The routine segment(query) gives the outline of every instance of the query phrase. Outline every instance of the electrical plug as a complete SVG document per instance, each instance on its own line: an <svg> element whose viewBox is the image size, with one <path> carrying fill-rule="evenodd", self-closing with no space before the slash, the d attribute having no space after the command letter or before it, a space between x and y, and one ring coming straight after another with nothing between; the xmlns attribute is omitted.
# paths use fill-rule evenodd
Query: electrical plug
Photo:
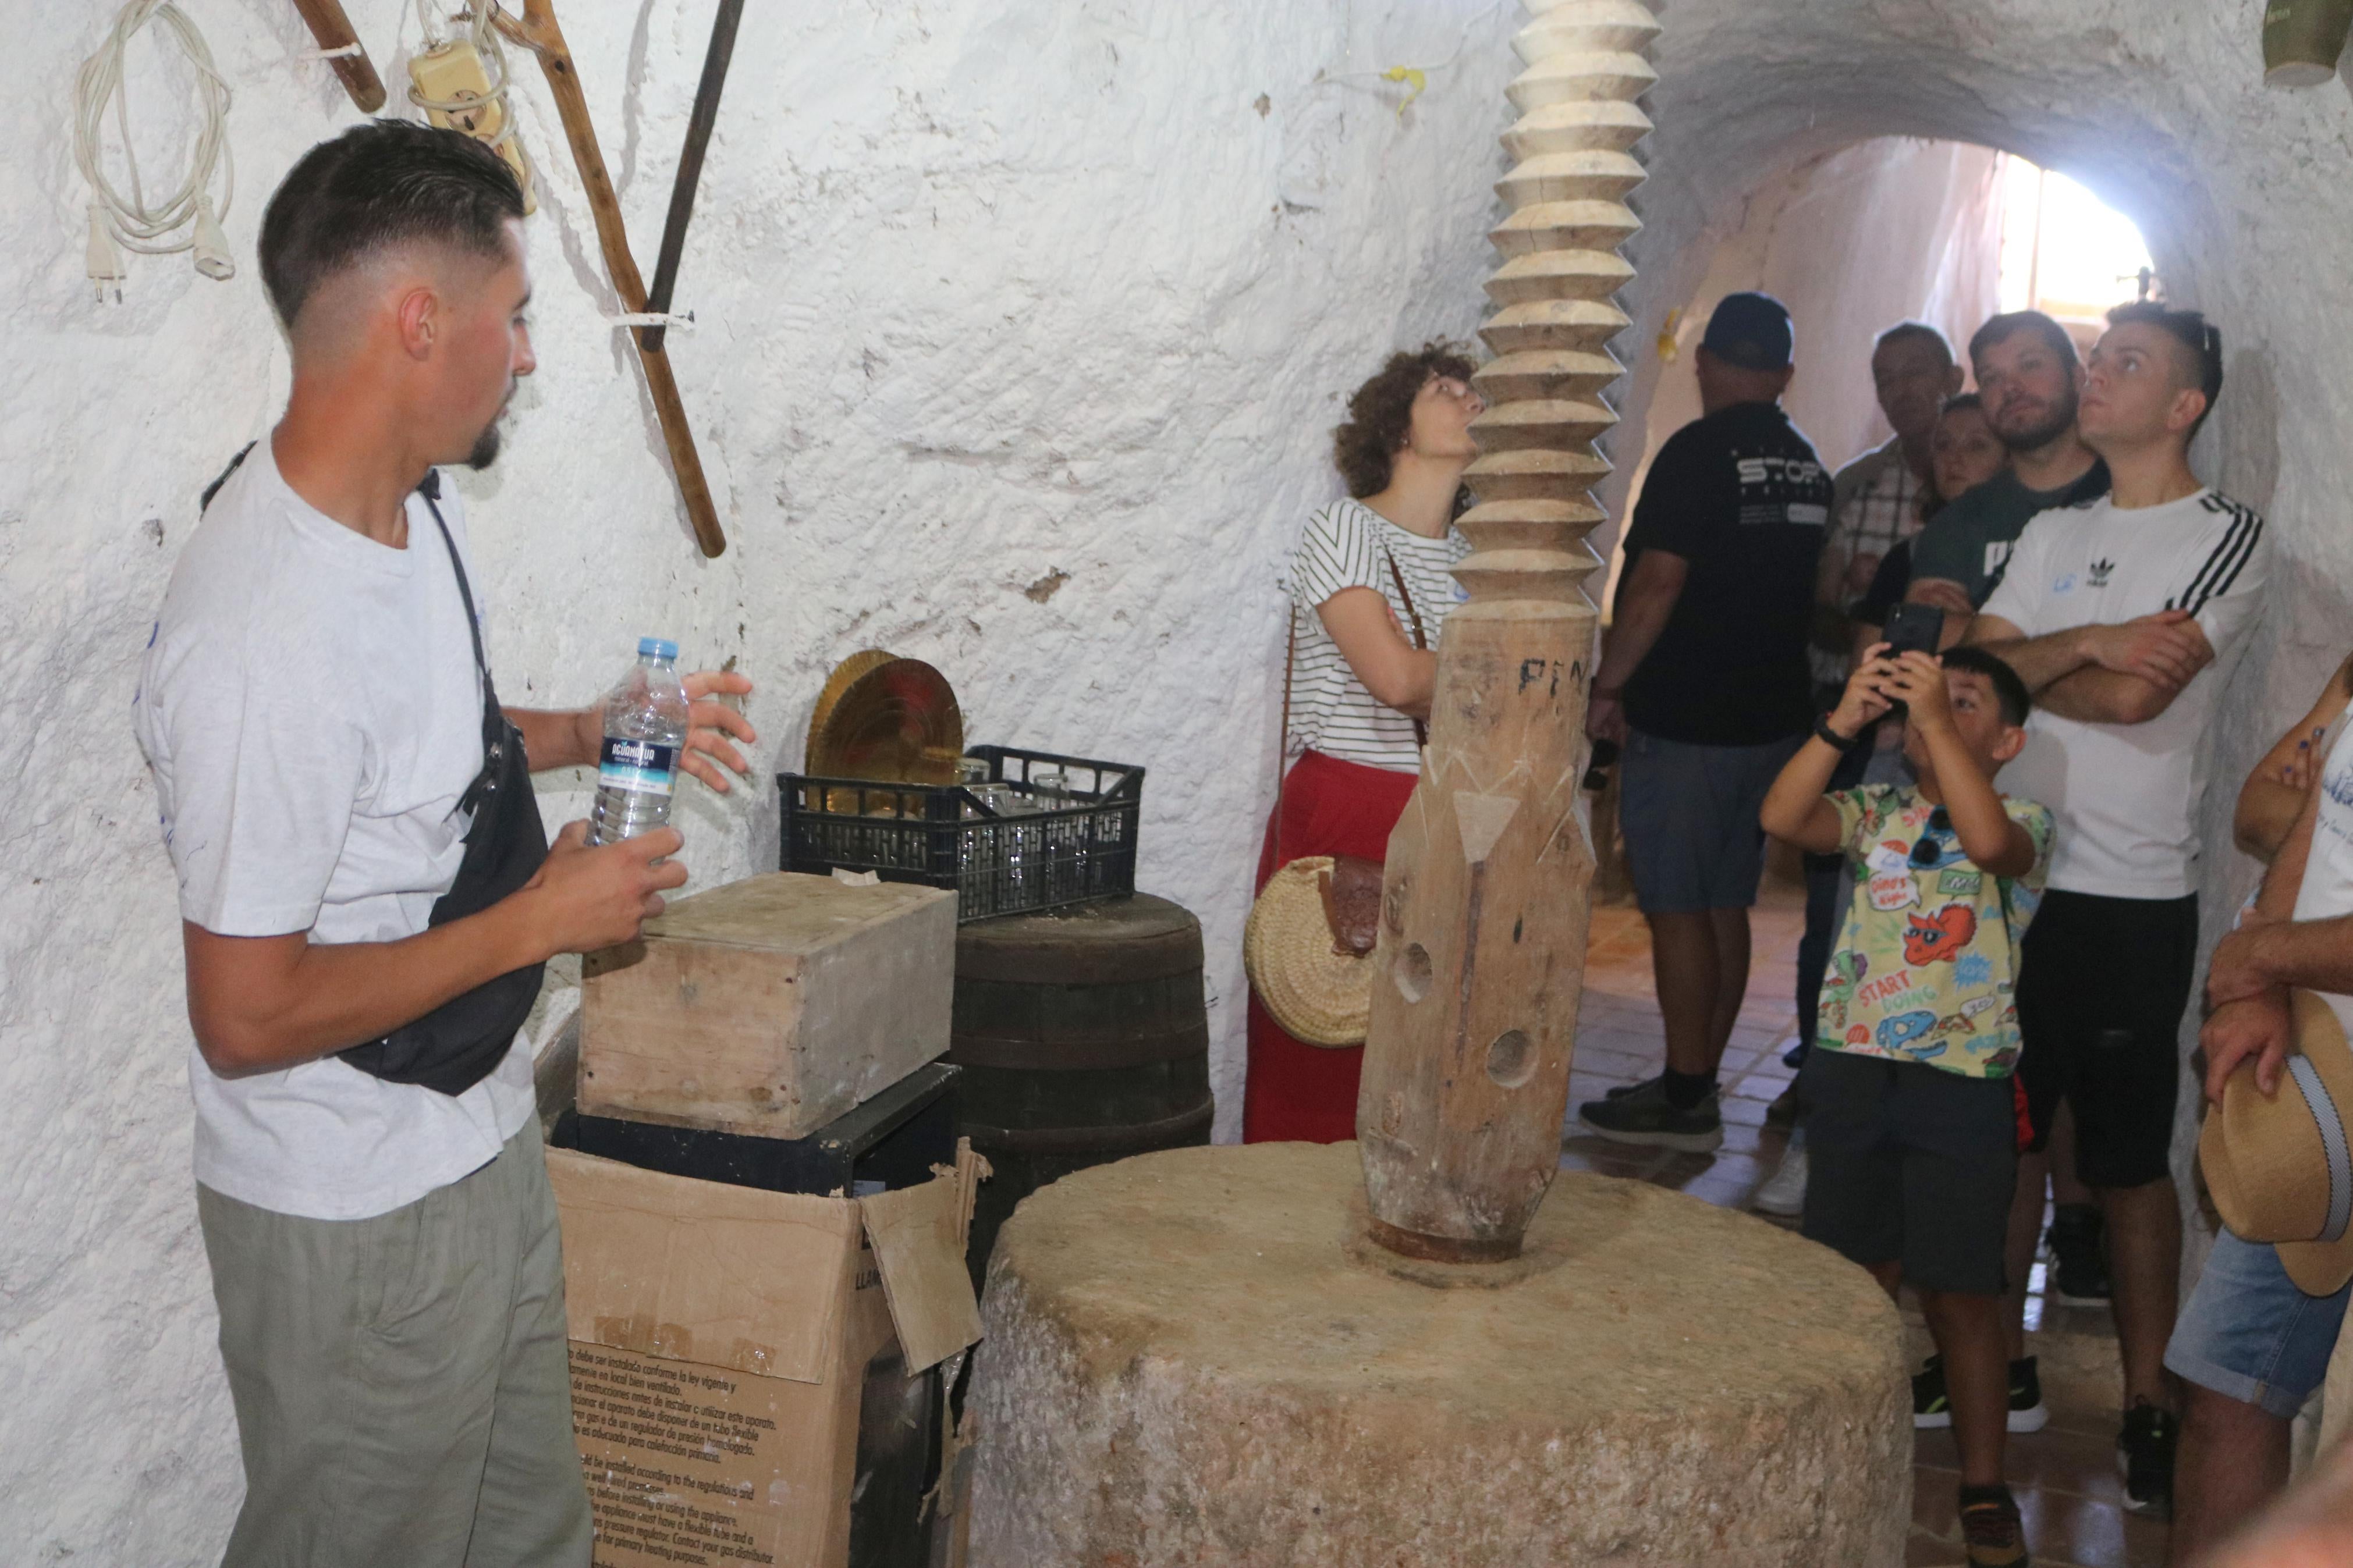
<svg viewBox="0 0 2353 1568"><path fill-rule="evenodd" d="M210 201L207 197L199 199L193 235L194 265L201 275L217 281L225 281L234 277L236 268L227 240L216 217Z"/></svg>
<svg viewBox="0 0 2353 1568"><path fill-rule="evenodd" d="M94 204L89 207L89 233L86 253L86 274L93 284L96 298L102 302L108 283L114 283L116 302L121 300L121 284L127 275L125 261L109 229L102 209Z"/></svg>

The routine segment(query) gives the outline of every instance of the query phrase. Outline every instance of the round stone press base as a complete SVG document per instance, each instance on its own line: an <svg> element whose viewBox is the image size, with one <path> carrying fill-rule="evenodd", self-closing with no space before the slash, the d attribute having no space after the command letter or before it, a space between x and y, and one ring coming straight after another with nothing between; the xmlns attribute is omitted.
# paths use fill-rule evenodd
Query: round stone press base
<svg viewBox="0 0 2353 1568"><path fill-rule="evenodd" d="M1493 1271L1400 1259L1367 1246L1356 1147L1273 1144L1152 1153L1065 1178L1027 1200L998 1236L974 1386L981 1420L971 1547L974 1568L1454 1568L1653 1564L1667 1568L1812 1568L1901 1563L1910 1510L1909 1394L1898 1313L1861 1269L1784 1230L1648 1184L1569 1173L1556 1180L1518 1259Z"/></svg>

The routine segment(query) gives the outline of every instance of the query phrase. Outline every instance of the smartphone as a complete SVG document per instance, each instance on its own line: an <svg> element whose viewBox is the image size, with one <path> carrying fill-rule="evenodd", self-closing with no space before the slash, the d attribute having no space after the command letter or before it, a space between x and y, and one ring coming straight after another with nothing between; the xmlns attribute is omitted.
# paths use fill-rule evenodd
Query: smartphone
<svg viewBox="0 0 2353 1568"><path fill-rule="evenodd" d="M1883 630L1883 638L1889 646L1885 655L1893 658L1911 650L1936 656L1942 639L1946 612L1938 606L1915 603L1899 603L1891 608Z"/></svg>
<svg viewBox="0 0 2353 1568"><path fill-rule="evenodd" d="M1882 632L1883 640L1889 645L1883 657L1895 658L1914 650L1934 657L1938 653L1944 629L1945 611L1938 606L1905 602L1892 606ZM1885 717L1900 723L1907 718L1908 705L1899 701L1893 704Z"/></svg>

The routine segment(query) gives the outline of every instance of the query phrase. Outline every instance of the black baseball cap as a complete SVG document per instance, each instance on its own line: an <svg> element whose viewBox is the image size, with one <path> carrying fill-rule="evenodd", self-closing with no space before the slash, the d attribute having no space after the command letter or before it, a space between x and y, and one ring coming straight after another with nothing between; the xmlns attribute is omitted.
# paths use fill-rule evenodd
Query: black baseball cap
<svg viewBox="0 0 2353 1568"><path fill-rule="evenodd" d="M1784 370L1792 363L1795 333L1789 311L1778 299L1761 292L1743 291L1726 295L1717 304L1710 319L1701 347L1725 363L1750 371L1767 372Z"/></svg>

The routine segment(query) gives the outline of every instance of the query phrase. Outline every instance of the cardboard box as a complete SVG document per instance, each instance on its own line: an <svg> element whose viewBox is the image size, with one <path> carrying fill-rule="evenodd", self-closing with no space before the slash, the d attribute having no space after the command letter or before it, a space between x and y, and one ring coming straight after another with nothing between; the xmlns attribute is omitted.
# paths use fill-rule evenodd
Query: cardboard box
<svg viewBox="0 0 2353 1568"><path fill-rule="evenodd" d="M779 1194L670 1176L558 1149L547 1156L563 1226L575 1429L597 1524L595 1568L757 1565L766 1568L843 1568L848 1562L861 1398L870 1364L893 1350L913 1377L978 1341L981 1323L963 1257L974 1187L987 1166L964 1146L955 1169L918 1186L861 1199Z"/></svg>
<svg viewBox="0 0 2353 1568"><path fill-rule="evenodd" d="M585 963L578 1105L582 1113L784 1139L803 1137L945 1053L949 1043L954 985L956 902L951 891L897 883L849 887L829 877L779 872L759 875L679 900L645 926L643 941L590 955Z"/></svg>

